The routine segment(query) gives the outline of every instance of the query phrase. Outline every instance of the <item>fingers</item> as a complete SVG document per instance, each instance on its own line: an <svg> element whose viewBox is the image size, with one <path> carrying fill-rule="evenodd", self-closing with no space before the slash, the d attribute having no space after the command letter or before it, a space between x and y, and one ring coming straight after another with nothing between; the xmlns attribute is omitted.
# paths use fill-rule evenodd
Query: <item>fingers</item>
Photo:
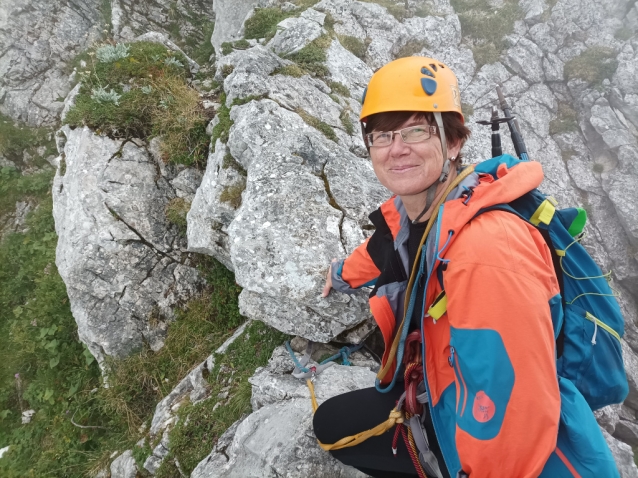
<svg viewBox="0 0 638 478"><path fill-rule="evenodd" d="M327 273L326 282L321 295L324 298L328 296L332 287L332 276L331 272L333 263L337 262L337 258L333 258L330 265Z"/></svg>

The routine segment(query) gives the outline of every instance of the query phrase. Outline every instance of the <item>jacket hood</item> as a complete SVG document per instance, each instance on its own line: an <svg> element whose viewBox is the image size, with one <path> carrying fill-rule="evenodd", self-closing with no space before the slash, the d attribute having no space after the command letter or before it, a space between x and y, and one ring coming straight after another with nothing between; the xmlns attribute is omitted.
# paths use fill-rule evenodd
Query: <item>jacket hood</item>
<svg viewBox="0 0 638 478"><path fill-rule="evenodd" d="M446 249L454 241L454 237L467 223L484 209L501 204L506 204L537 188L542 182L544 177L541 164L537 162L519 160L509 155L504 155L481 162L474 167L474 173L470 175L478 183L475 187L464 190L461 197L448 199L441 207L437 221L435 247L438 252L442 254L440 242L447 242Z"/></svg>

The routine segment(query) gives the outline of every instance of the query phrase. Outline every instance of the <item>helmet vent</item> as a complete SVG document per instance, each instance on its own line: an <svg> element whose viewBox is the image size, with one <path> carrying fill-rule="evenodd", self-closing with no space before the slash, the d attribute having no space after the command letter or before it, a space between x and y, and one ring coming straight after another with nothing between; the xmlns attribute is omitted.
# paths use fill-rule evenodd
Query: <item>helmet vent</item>
<svg viewBox="0 0 638 478"><path fill-rule="evenodd" d="M426 67L422 67L421 69L421 73L423 74L434 78L434 74Z"/></svg>
<svg viewBox="0 0 638 478"><path fill-rule="evenodd" d="M441 64L438 65L438 66L443 69L444 67L445 69L445 66Z"/></svg>
<svg viewBox="0 0 638 478"><path fill-rule="evenodd" d="M435 71L433 72L437 72L437 66L435 64L430 64L429 66Z"/></svg>

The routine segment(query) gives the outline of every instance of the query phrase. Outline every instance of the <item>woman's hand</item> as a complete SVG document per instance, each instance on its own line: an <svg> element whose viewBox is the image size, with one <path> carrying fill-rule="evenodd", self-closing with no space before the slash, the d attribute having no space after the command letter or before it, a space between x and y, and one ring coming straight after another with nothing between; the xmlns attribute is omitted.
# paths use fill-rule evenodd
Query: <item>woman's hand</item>
<svg viewBox="0 0 638 478"><path fill-rule="evenodd" d="M326 282L322 292L322 297L324 298L328 296L332 287L332 280L331 275L332 265L338 260L335 258L333 258L329 267L327 274Z"/></svg>

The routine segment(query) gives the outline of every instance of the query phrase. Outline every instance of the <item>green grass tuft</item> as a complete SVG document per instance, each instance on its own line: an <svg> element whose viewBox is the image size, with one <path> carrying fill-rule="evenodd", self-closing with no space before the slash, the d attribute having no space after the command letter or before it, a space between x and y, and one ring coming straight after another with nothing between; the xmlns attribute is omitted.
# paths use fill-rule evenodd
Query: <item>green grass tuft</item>
<svg viewBox="0 0 638 478"><path fill-rule="evenodd" d="M355 37L346 35L338 35L338 39L344 48L348 50L360 59L364 60L367 50L367 45L362 41Z"/></svg>
<svg viewBox="0 0 638 478"><path fill-rule="evenodd" d="M368 3L375 3L380 5L386 8L388 12L396 18L400 22L407 18L411 16L409 10L406 9L405 2L401 1L400 2L396 2L392 0L360 0Z"/></svg>
<svg viewBox="0 0 638 478"><path fill-rule="evenodd" d="M273 71L272 75L280 74L297 78L301 77L305 74L307 74L299 65L295 64L291 64L277 69Z"/></svg>
<svg viewBox="0 0 638 478"><path fill-rule="evenodd" d="M245 177L247 176L247 172L243 166L228 152L223 158L222 167L225 169L231 168L238 172L241 175Z"/></svg>
<svg viewBox="0 0 638 478"><path fill-rule="evenodd" d="M230 108L226 106L226 96L223 92L220 98L221 107L218 109L217 114L219 121L213 129L211 139L211 145L215 145L218 138L224 143L227 143L230 129L234 122L230 118Z"/></svg>
<svg viewBox="0 0 638 478"><path fill-rule="evenodd" d="M421 52L423 48L427 48L428 46L427 42L416 40L412 39L414 40L410 40L405 44L397 50L396 58L410 57Z"/></svg>
<svg viewBox="0 0 638 478"><path fill-rule="evenodd" d="M326 51L329 47L332 40L328 35L323 35L316 39L296 53L287 56L287 58L297 63L302 70L319 77L324 77L328 75L328 70L324 63L327 58Z"/></svg>
<svg viewBox="0 0 638 478"><path fill-rule="evenodd" d="M557 117L550 122L549 127L549 133L552 135L575 131L579 128L577 112L567 103L559 102L558 107Z"/></svg>
<svg viewBox="0 0 638 478"><path fill-rule="evenodd" d="M41 157L37 152L38 148L44 146L44 153L41 161L37 162L35 166L42 166L47 162L43 159L50 155L57 155L57 151L53 137L53 131L48 128L32 128L18 123L6 116L0 114L0 155L16 163L21 163L23 159L23 155L25 151L32 157Z"/></svg>
<svg viewBox="0 0 638 478"><path fill-rule="evenodd" d="M277 28L277 24L294 13L290 12L284 12L278 8L271 7L269 8L264 8L256 9L254 13L244 24L246 39L257 39L266 38L267 41L276 34Z"/></svg>
<svg viewBox="0 0 638 478"><path fill-rule="evenodd" d="M569 80L577 78L585 81L591 86L601 86L604 79L611 79L617 68L618 64L615 51L612 48L596 46L583 51L581 54L565 63L564 72L567 79Z"/></svg>
<svg viewBox="0 0 638 478"><path fill-rule="evenodd" d="M216 366L208 378L213 398L194 405L187 405L181 408L178 413L180 419L170 433L171 450L167 462L176 457L184 472L190 474L195 467L210 451L221 434L243 415L251 412L250 401L252 387L248 381L257 367L265 366L276 347L282 344L290 337L257 321L250 324L244 333L232 344L224 355L214 357ZM157 478L173 476L169 474L170 465L157 473ZM228 399L220 400L214 399L222 390L229 393ZM218 402L223 404L216 409L212 410Z"/></svg>
<svg viewBox="0 0 638 478"><path fill-rule="evenodd" d="M336 134L331 126L311 115L302 109L297 109L296 111L305 123L318 130L322 133L329 139L337 143L337 138Z"/></svg>
<svg viewBox="0 0 638 478"><path fill-rule="evenodd" d="M240 181L232 185L230 185L224 188L220 196L220 201L224 202L230 205L233 209L237 209L241 206L242 200L242 194L246 187L246 182L243 178Z"/></svg>
<svg viewBox="0 0 638 478"><path fill-rule="evenodd" d="M166 205L165 212L168 221L176 226L182 235L185 235L187 230L187 221L186 216L192 204L183 198L177 197L173 199Z"/></svg>
<svg viewBox="0 0 638 478"><path fill-rule="evenodd" d="M350 97L351 93L349 89L346 86L339 82L330 81L328 84L332 90L332 91L345 97Z"/></svg>
<svg viewBox="0 0 638 478"><path fill-rule="evenodd" d="M89 64L80 73L82 85L74 107L68 112L65 122L74 127L85 125L98 132L119 138L135 138L148 139L154 136L162 136L161 152L164 160L168 162L204 166L207 157L208 139L205 130L209 117L201 105L197 91L188 86L187 79L189 75L183 55L171 52L162 45L144 42L137 42L129 45L129 56L109 63L95 62L93 52L88 53ZM101 101L94 92L100 90L113 90L118 97L118 102Z"/></svg>
<svg viewBox="0 0 638 478"><path fill-rule="evenodd" d="M472 38L474 58L478 69L485 64L492 63L498 60L500 53L507 47L504 37L513 32L515 21L524 18L517 0L504 0L503 5L497 9L492 6L488 0L451 0L452 5L460 20L463 36Z"/></svg>
<svg viewBox="0 0 638 478"><path fill-rule="evenodd" d="M344 108L341 113L340 116L340 120L344 128L348 135L352 136L354 133L354 126L350 118L349 114L349 110Z"/></svg>

